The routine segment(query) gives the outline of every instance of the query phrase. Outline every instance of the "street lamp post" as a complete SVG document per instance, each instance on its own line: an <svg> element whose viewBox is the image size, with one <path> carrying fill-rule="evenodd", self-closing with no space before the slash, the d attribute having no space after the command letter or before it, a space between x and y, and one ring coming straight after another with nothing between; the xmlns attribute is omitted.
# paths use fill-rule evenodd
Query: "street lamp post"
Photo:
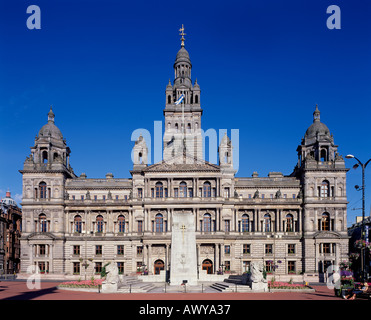
<svg viewBox="0 0 371 320"><path fill-rule="evenodd" d="M357 160L358 164L354 165L353 168L355 169L359 166L361 166L362 170L362 186L361 188L357 185L354 187L358 190L362 190L362 231L361 235L362 245L365 240L365 235L365 170L368 164L371 160L370 158L366 163L363 163L357 158L353 155L349 153L346 157L347 159L351 159L353 158ZM361 259L361 263L362 279L363 281L367 281L367 277L365 267L366 250L362 246Z"/></svg>

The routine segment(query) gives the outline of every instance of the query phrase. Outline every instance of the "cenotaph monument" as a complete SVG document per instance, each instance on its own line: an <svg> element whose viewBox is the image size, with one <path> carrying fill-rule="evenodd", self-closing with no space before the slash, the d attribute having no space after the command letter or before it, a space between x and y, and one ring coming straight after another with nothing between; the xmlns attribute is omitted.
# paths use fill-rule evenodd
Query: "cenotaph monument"
<svg viewBox="0 0 371 320"><path fill-rule="evenodd" d="M170 283L170 285L180 285L186 280L187 285L197 285L197 259L196 246L195 223L195 217L193 213L184 211L180 212L175 211L173 217L172 233L171 254Z"/></svg>

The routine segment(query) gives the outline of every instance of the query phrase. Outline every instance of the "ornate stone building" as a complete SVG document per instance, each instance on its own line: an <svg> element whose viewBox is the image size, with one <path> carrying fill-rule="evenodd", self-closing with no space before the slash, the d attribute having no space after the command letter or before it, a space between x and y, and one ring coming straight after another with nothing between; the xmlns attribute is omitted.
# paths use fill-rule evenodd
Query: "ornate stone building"
<svg viewBox="0 0 371 320"><path fill-rule="evenodd" d="M5 198L1 199L0 204L0 275L5 274L11 274L19 272L20 266L20 241L21 235L22 213L21 208L18 207L16 202L11 197L11 192L7 190Z"/></svg>
<svg viewBox="0 0 371 320"><path fill-rule="evenodd" d="M148 149L144 138L140 135L133 148L133 166L130 179L116 178L109 172L104 179L92 179L83 174L77 177L70 166L70 150L54 121L54 112L50 109L47 123L41 129L21 172L23 176L23 198L22 271L26 272L28 266L37 265L43 271L55 274L74 275L91 275L100 270L109 261L117 261L120 273L128 274L147 269L149 274L159 274L161 270L171 270L173 215L185 212L193 215L196 241L197 273L204 278L221 270L242 273L248 270L251 261L264 261L268 270L280 275L309 273L319 275L331 264L335 264L347 258L348 250L347 222L346 171L344 160L338 153L333 137L326 125L321 120L317 106L313 114L314 118L297 149L298 155L296 167L290 175L272 171L267 177L259 177L256 172L250 177L236 177L233 167L233 142L225 135L219 145L219 165L203 161L202 148L201 119L202 115L200 86L191 79L192 63L183 42L174 62L175 79L166 86L165 123L163 161L148 166Z"/></svg>

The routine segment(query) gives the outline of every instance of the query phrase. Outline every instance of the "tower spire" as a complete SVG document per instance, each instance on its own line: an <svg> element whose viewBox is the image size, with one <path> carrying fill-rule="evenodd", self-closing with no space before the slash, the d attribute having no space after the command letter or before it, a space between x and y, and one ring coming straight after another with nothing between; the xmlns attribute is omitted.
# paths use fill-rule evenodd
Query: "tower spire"
<svg viewBox="0 0 371 320"><path fill-rule="evenodd" d="M316 108L313 114L313 119L314 123L316 121L320 121L320 112L318 108L318 104L316 104Z"/></svg>
<svg viewBox="0 0 371 320"><path fill-rule="evenodd" d="M181 40L181 47L182 47L186 46L184 44L185 38L183 37L187 34L184 33L185 28L184 30L184 26L182 23L182 26L179 30L181 37L182 35Z"/></svg>
<svg viewBox="0 0 371 320"><path fill-rule="evenodd" d="M53 122L54 124L54 118L55 116L52 110L52 106L50 106L50 110L48 114L48 122Z"/></svg>

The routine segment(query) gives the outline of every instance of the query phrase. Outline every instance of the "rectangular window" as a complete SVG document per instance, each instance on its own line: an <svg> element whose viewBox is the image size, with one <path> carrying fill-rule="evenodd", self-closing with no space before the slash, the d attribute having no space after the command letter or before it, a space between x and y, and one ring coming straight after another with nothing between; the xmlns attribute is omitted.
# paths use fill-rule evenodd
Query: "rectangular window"
<svg viewBox="0 0 371 320"><path fill-rule="evenodd" d="M78 245L74 245L73 248L73 254L76 255L80 255L80 246Z"/></svg>
<svg viewBox="0 0 371 320"><path fill-rule="evenodd" d="M117 262L117 265L119 274L124 274L124 262Z"/></svg>
<svg viewBox="0 0 371 320"><path fill-rule="evenodd" d="M193 189L191 188L188 189L189 195L189 197L192 198L193 196Z"/></svg>
<svg viewBox="0 0 371 320"><path fill-rule="evenodd" d="M287 194L284 194L283 197L284 198L286 199L287 198Z"/></svg>
<svg viewBox="0 0 371 320"><path fill-rule="evenodd" d="M250 254L250 248L251 250L250 244L243 244L243 254Z"/></svg>
<svg viewBox="0 0 371 320"><path fill-rule="evenodd" d="M266 198L265 197L264 193L263 195L262 193L262 199Z"/></svg>
<svg viewBox="0 0 371 320"><path fill-rule="evenodd" d="M143 231L143 222L144 221L140 220L138 222L138 233L142 233Z"/></svg>
<svg viewBox="0 0 371 320"><path fill-rule="evenodd" d="M331 245L330 247L330 243L323 243L322 246L322 253L331 253L330 251Z"/></svg>
<svg viewBox="0 0 371 320"><path fill-rule="evenodd" d="M96 246L95 253L97 255L102 255L102 245L96 245L95 248Z"/></svg>
<svg viewBox="0 0 371 320"><path fill-rule="evenodd" d="M177 198L178 196L178 188L174 188L174 197Z"/></svg>
<svg viewBox="0 0 371 320"><path fill-rule="evenodd" d="M117 194L116 196L116 200L119 200L119 196Z"/></svg>
<svg viewBox="0 0 371 320"><path fill-rule="evenodd" d="M296 195L294 194L292 194L292 198L295 199L296 197Z"/></svg>
<svg viewBox="0 0 371 320"><path fill-rule="evenodd" d="M288 249L287 253L290 254L295 254L295 244L288 244Z"/></svg>
<svg viewBox="0 0 371 320"><path fill-rule="evenodd" d="M97 201L97 195L94 195L94 201Z"/></svg>
<svg viewBox="0 0 371 320"><path fill-rule="evenodd" d="M288 261L288 273L295 273L296 271L296 265L295 261Z"/></svg>
<svg viewBox="0 0 371 320"><path fill-rule="evenodd" d="M225 245L224 249L226 249L224 251L226 252L223 252L227 255L231 254L230 253L230 245Z"/></svg>
<svg viewBox="0 0 371 320"><path fill-rule="evenodd" d="M230 232L230 220L225 220L225 232Z"/></svg>
<svg viewBox="0 0 371 320"><path fill-rule="evenodd" d="M40 272L44 273L46 270L46 263L44 262L38 262L38 265Z"/></svg>
<svg viewBox="0 0 371 320"><path fill-rule="evenodd" d="M81 195L81 199L83 202L84 198L84 195Z"/></svg>
<svg viewBox="0 0 371 320"><path fill-rule="evenodd" d="M248 198L251 199L252 198L252 194L248 194Z"/></svg>
<svg viewBox="0 0 371 320"><path fill-rule="evenodd" d="M124 245L118 245L117 248L117 255L124 255Z"/></svg>
<svg viewBox="0 0 371 320"><path fill-rule="evenodd" d="M102 271L102 262L96 262L95 265L95 274L100 274Z"/></svg>
<svg viewBox="0 0 371 320"><path fill-rule="evenodd" d="M168 188L164 188L165 198L169 197L168 196Z"/></svg>
<svg viewBox="0 0 371 320"><path fill-rule="evenodd" d="M243 272L249 272L250 270L250 261L243 261Z"/></svg>
<svg viewBox="0 0 371 320"><path fill-rule="evenodd" d="M124 200L127 201L128 200L128 196L126 195L124 195Z"/></svg>
<svg viewBox="0 0 371 320"><path fill-rule="evenodd" d="M106 200L106 196L104 194L103 197L102 197L104 201Z"/></svg>
<svg viewBox="0 0 371 320"><path fill-rule="evenodd" d="M73 274L80 274L80 262L73 262Z"/></svg>
<svg viewBox="0 0 371 320"><path fill-rule="evenodd" d="M42 244L40 245L39 246L39 254L41 255L45 255L46 253L46 245Z"/></svg>
<svg viewBox="0 0 371 320"><path fill-rule="evenodd" d="M72 198L72 200L75 200L75 195L73 195Z"/></svg>
<svg viewBox="0 0 371 320"><path fill-rule="evenodd" d="M265 254L268 255L273 254L273 245L271 244L265 244Z"/></svg>
<svg viewBox="0 0 371 320"><path fill-rule="evenodd" d="M226 271L230 271L230 261L226 261L224 262L225 270Z"/></svg>
<svg viewBox="0 0 371 320"><path fill-rule="evenodd" d="M137 246L137 256L142 256L143 252L143 246Z"/></svg>

